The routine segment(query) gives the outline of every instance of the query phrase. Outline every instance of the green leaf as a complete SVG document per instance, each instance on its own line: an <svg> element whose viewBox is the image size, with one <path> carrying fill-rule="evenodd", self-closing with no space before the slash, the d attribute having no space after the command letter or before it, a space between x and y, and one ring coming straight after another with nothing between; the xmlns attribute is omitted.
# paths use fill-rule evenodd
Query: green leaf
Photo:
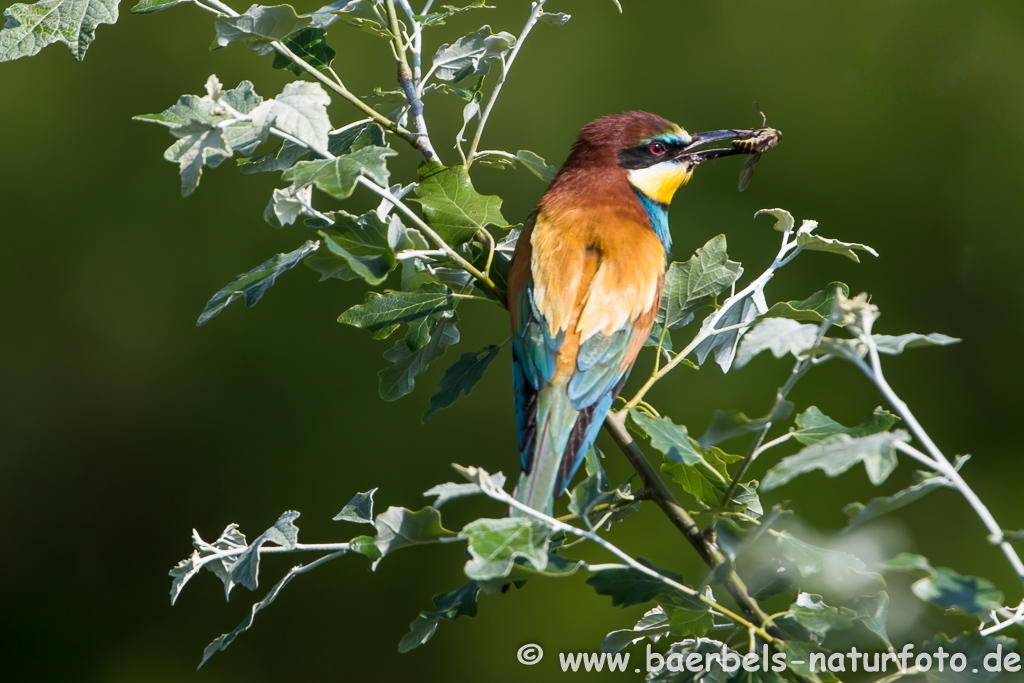
<svg viewBox="0 0 1024 683"><path fill-rule="evenodd" d="M786 558L794 563L803 577L820 574L834 575L837 580L842 579L850 571L874 578L879 579L878 575L868 571L864 562L848 553L821 548L797 539L788 532L773 532L777 539L777 544Z"/></svg>
<svg viewBox="0 0 1024 683"><path fill-rule="evenodd" d="M795 580L797 572L795 565L789 562L784 562L775 557L765 561L759 562L751 574L747 584L749 594L756 600L762 601L789 591Z"/></svg>
<svg viewBox="0 0 1024 683"><path fill-rule="evenodd" d="M440 12L434 12L422 15L415 15L415 19L424 27L440 25L445 24L448 18L469 10L481 8L490 9L495 8L484 4L485 0L473 0L472 4L461 7L457 7L450 5L443 5Z"/></svg>
<svg viewBox="0 0 1024 683"><path fill-rule="evenodd" d="M713 329L718 330L751 322L767 311L767 305L764 299L763 289L756 289L749 294L739 298L731 298L722 304L724 310L713 324ZM734 329L730 331L717 333L702 341L694 350L698 364L703 365L709 355L714 352L715 360L724 372L728 372L732 365L741 335L742 329ZM705 321L702 329L710 324L710 315Z"/></svg>
<svg viewBox="0 0 1024 683"><path fill-rule="evenodd" d="M896 442L910 442L910 435L904 429L854 438L844 433L835 434L801 450L797 454L785 458L769 470L762 482L762 489L766 491L772 490L799 476L815 470L821 470L830 478L843 473L856 464L862 462L870 480L876 486L884 482L897 465Z"/></svg>
<svg viewBox="0 0 1024 683"><path fill-rule="evenodd" d="M813 347L817 334L817 325L803 324L787 318L765 318L746 333L742 338L736 354L734 364L737 369L742 368L754 357L766 350L770 351L775 358L781 358L788 353L797 358Z"/></svg>
<svg viewBox="0 0 1024 683"><path fill-rule="evenodd" d="M146 14L153 13L165 10L182 3L188 2L188 0L140 0L130 11L131 14Z"/></svg>
<svg viewBox="0 0 1024 683"><path fill-rule="evenodd" d="M517 517L498 519L478 519L463 528L458 536L468 540L468 551L470 558L465 565L464 572L469 579L484 581L507 577L511 571L515 560L521 557L537 570L544 570L548 560L547 546L552 529L534 520Z"/></svg>
<svg viewBox="0 0 1024 683"><path fill-rule="evenodd" d="M830 317L835 303L837 290L841 291L844 297L849 297L849 287L842 282L832 282L820 291L801 301L780 302L773 305L764 316L767 317L776 317L816 323L820 323ZM841 319L835 324L842 325Z"/></svg>
<svg viewBox="0 0 1024 683"><path fill-rule="evenodd" d="M249 174L260 172L278 172L286 170L295 164L294 163L309 153L309 149L302 145L297 144L291 141L281 141L273 150L259 156L239 158L237 163L242 173Z"/></svg>
<svg viewBox="0 0 1024 683"><path fill-rule="evenodd" d="M314 21L310 16L299 16L291 5L265 6L253 5L243 14L236 17L221 15L214 20L217 34L216 44L220 47L225 47L235 40L245 40L248 46L263 56L274 50L270 44L311 25Z"/></svg>
<svg viewBox="0 0 1024 683"><path fill-rule="evenodd" d="M453 621L461 616L475 617L477 612L477 601L480 588L476 581L471 581L457 590L435 595L432 600L437 610L433 611L422 611L417 618L410 625L410 631L401 640L398 647L399 653L404 653L416 648L430 640L436 630L438 622L442 619Z"/></svg>
<svg viewBox="0 0 1024 683"><path fill-rule="evenodd" d="M593 587L597 594L611 597L613 606L627 607L656 600L669 602L698 611L707 609L704 604L691 595L681 592L658 579L631 567L615 567L596 572L585 582ZM685 585L683 577L670 571L659 569L646 560L638 558L639 562L681 585Z"/></svg>
<svg viewBox="0 0 1024 683"><path fill-rule="evenodd" d="M435 162L422 165L419 172L420 182L415 191L427 222L449 245L456 247L472 239L476 231L492 224L503 228L508 226L500 211L502 200L498 197L481 195L476 192L464 167L460 166L449 168Z"/></svg>
<svg viewBox="0 0 1024 683"><path fill-rule="evenodd" d="M230 593L234 585L242 585L253 591L258 588L259 556L259 550L265 543L270 542L278 546L292 550L296 545L299 531L294 522L301 514L295 511L289 511L282 514L272 527L268 529L251 543L236 559L225 582L225 589L226 595Z"/></svg>
<svg viewBox="0 0 1024 683"><path fill-rule="evenodd" d="M872 335L880 354L898 355L907 349L934 346L944 346L959 343L960 339L937 333L925 335L914 333L910 333L899 336L881 335Z"/></svg>
<svg viewBox="0 0 1024 683"><path fill-rule="evenodd" d="M843 508L843 512L848 516L849 521L843 532L849 531L867 522L913 503L939 488L955 488L953 484L944 477L932 472L924 472L918 471L916 475L916 481L913 485L890 496L873 498L866 505L858 502L851 503Z"/></svg>
<svg viewBox="0 0 1024 683"><path fill-rule="evenodd" d="M382 555L373 564L374 570L383 557L401 548L421 544L435 542L441 538L452 537L453 533L443 527L439 511L432 507L426 507L414 512L403 507L392 506L375 518L374 525L378 531L373 541Z"/></svg>
<svg viewBox="0 0 1024 683"><path fill-rule="evenodd" d="M101 24L113 24L117 21L119 0L42 0L34 4L14 4L4 11L5 25L0 31L0 62L7 62L23 57L35 55L46 46L56 42L62 42L68 47L76 61L82 61L87 50L95 38L96 27Z"/></svg>
<svg viewBox="0 0 1024 683"><path fill-rule="evenodd" d="M357 151L334 158L299 162L283 174L282 178L287 181L292 181L295 187L303 187L313 184L319 189L338 199L345 199L352 195L359 176L366 176L378 184L387 188L389 173L386 167L386 158L398 154L393 149L377 147L366 147Z"/></svg>
<svg viewBox="0 0 1024 683"><path fill-rule="evenodd" d="M338 318L339 322L371 331L374 339L385 339L403 323L409 324L409 331L405 339L410 351L417 351L425 346L429 340L431 327L442 318L449 318L453 315L454 307L450 289L442 285L428 284L413 292L387 290L382 294L368 291L364 303L350 308Z"/></svg>
<svg viewBox="0 0 1024 683"><path fill-rule="evenodd" d="M374 524L373 517L373 497L378 488L374 488L367 492L358 493L350 500L338 514L333 517L333 521L346 521L358 523Z"/></svg>
<svg viewBox="0 0 1024 683"><path fill-rule="evenodd" d="M688 435L687 427L674 424L671 419L666 417L651 417L645 412L635 408L629 410L630 426L644 436L650 438L652 446L663 453L669 462L690 465L695 465L702 462L703 458Z"/></svg>
<svg viewBox="0 0 1024 683"><path fill-rule="evenodd" d="M458 342L460 337L456 327L457 317L441 318L430 331L430 338L426 345L416 351L412 350L406 340L399 340L394 347L384 354L384 358L394 364L379 372L380 381L379 392L382 399L390 402L409 394L415 388L415 378L427 369L430 363L444 355L447 347Z"/></svg>
<svg viewBox="0 0 1024 683"><path fill-rule="evenodd" d="M945 568L935 568L931 574L915 582L911 587L914 594L924 601L930 602L946 610L953 609L968 614L982 616L992 610L1000 609L1003 605L1004 596L991 582L983 578L972 576L963 576L951 569Z"/></svg>
<svg viewBox="0 0 1024 683"><path fill-rule="evenodd" d="M331 265L329 274L321 269L325 261L313 264L322 274L321 280L331 277L346 280L360 278L372 285L380 284L397 265L395 252L404 230L397 216L392 216L390 223L383 221L374 210L358 217L341 212L334 215L335 222L331 228L319 231L330 254L338 258Z"/></svg>
<svg viewBox="0 0 1024 683"><path fill-rule="evenodd" d="M792 402L781 399L768 416L757 418L750 418L740 411L725 411L715 410L712 423L698 441L701 447L706 449L733 438L749 433L759 431L769 423L773 423L788 418L792 413L794 406Z"/></svg>
<svg viewBox="0 0 1024 683"><path fill-rule="evenodd" d="M252 111L253 125L264 139L272 126L296 138L311 149L324 157L330 156L328 149L328 137L331 127L326 107L330 104L330 97L319 84L300 81L295 81L286 85L282 91L276 98L264 101Z"/></svg>
<svg viewBox="0 0 1024 683"><path fill-rule="evenodd" d="M477 31L461 38L452 45L445 44L439 47L433 58L432 65L436 76L439 80L456 83L470 76L480 77L487 74L492 64L497 61L516 44L516 38L507 32L492 33L490 27L485 25Z"/></svg>
<svg viewBox="0 0 1024 683"><path fill-rule="evenodd" d="M670 633L675 637L702 637L709 631L714 624L714 618L710 611L697 611L684 608L675 608L669 617Z"/></svg>
<svg viewBox="0 0 1024 683"><path fill-rule="evenodd" d="M648 637L652 642L656 642L669 631L669 618L662 606L656 606L645 613L632 629L619 630L608 633L602 643L601 651L608 653L619 652L632 643L634 644Z"/></svg>
<svg viewBox="0 0 1024 683"><path fill-rule="evenodd" d="M464 354L453 364L446 371L439 385L437 392L430 400L430 406L421 418L424 423L437 411L450 406L462 395L468 395L483 376L500 349L501 345L489 345L478 351Z"/></svg>
<svg viewBox="0 0 1024 683"><path fill-rule="evenodd" d="M812 220L804 220L796 234L798 248L809 251L821 251L839 254L859 263L859 258L855 251L863 251L877 257L878 253L872 248L864 244L843 242L835 239L823 237L813 234L813 230L817 227L818 223Z"/></svg>
<svg viewBox="0 0 1024 683"><path fill-rule="evenodd" d="M341 155L351 151L357 151L367 147L387 147L384 130L380 125L370 122L364 122L355 125L351 125L330 133L328 146L331 153L335 155Z"/></svg>
<svg viewBox="0 0 1024 683"><path fill-rule="evenodd" d="M302 247L286 254L278 254L254 269L242 274L233 282L216 293L207 304L197 322L197 326L202 325L218 314L233 301L244 297L247 307L253 307L269 287L273 285L279 275L291 269L319 247L319 242L307 241Z"/></svg>
<svg viewBox="0 0 1024 683"><path fill-rule="evenodd" d="M802 592L788 610L789 615L798 623L815 637L816 641L820 643L831 630L844 630L852 627L856 613L851 609L844 607L832 607L825 604L821 596Z"/></svg>
<svg viewBox="0 0 1024 683"><path fill-rule="evenodd" d="M354 538L349 541L350 551L363 555L373 561L378 560L381 556L381 552L376 546L374 537L366 535L362 535Z"/></svg>
<svg viewBox="0 0 1024 683"><path fill-rule="evenodd" d="M543 158L531 151L527 150L520 150L516 153L516 157L521 165L542 180L549 183L554 180L557 170L554 166L548 165Z"/></svg>
<svg viewBox="0 0 1024 683"><path fill-rule="evenodd" d="M816 406L812 406L795 418L796 428L790 430L795 439L804 445L814 445L831 436L842 433L854 438L866 436L888 431L900 420L897 416L879 407L874 410L871 417L855 427L845 427L823 413Z"/></svg>
<svg viewBox="0 0 1024 683"><path fill-rule="evenodd" d="M324 28L309 27L297 31L287 36L284 40L284 45L299 57L315 68L322 71L328 69L337 53L326 43L326 32ZM271 66L276 69L286 69L300 76L307 75L307 71L292 61L289 57L275 52L275 57Z"/></svg>
<svg viewBox="0 0 1024 683"><path fill-rule="evenodd" d="M902 552L894 558L880 563L880 567L886 571L924 571L929 573L933 573L933 568L929 560L923 555Z"/></svg>
<svg viewBox="0 0 1024 683"><path fill-rule="evenodd" d="M742 271L739 263L729 260L726 252L727 244L725 235L718 235L710 240L687 261L672 263L667 270L658 319L660 323L672 329L680 328L692 321L695 311L702 306L706 305L736 281Z"/></svg>
<svg viewBox="0 0 1024 683"><path fill-rule="evenodd" d="M854 609L856 613L855 619L860 620L867 628L878 636L888 648L893 648L892 644L887 633L886 624L889 606L889 597L885 591L880 591L873 596L863 596L857 599L854 604Z"/></svg>
<svg viewBox="0 0 1024 683"><path fill-rule="evenodd" d="M774 226L774 230L784 233L791 232L795 224L795 221L792 215L787 211L782 209L777 208L775 209L764 209L757 211L754 215L755 219L762 215L769 215L776 218L776 222Z"/></svg>

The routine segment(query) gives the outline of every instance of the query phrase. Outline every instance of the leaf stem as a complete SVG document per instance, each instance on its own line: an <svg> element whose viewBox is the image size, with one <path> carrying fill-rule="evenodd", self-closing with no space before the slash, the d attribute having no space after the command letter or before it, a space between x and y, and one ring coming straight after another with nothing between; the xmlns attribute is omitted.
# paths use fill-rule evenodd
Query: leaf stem
<svg viewBox="0 0 1024 683"><path fill-rule="evenodd" d="M476 128L465 165L468 170L477 154L477 150L486 124L507 77L508 72L516 58L526 38L537 22L542 12L543 7L547 0L535 0L531 5L531 12L524 27L517 40L507 60L502 60L503 68L485 107L482 112L480 121Z"/></svg>

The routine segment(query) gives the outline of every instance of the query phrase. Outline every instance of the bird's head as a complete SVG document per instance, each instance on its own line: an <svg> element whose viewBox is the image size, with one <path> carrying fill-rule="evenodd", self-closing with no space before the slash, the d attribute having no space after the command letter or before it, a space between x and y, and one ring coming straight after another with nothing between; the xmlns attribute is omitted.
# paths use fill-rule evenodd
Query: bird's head
<svg viewBox="0 0 1024 683"><path fill-rule="evenodd" d="M689 180L696 165L706 159L737 153L732 149L696 151L699 146L736 137L739 131L725 130L691 134L681 127L657 115L637 110L603 117L583 127L562 170L571 174L578 169L588 169L623 174L633 189L651 201L667 207L678 188Z"/></svg>

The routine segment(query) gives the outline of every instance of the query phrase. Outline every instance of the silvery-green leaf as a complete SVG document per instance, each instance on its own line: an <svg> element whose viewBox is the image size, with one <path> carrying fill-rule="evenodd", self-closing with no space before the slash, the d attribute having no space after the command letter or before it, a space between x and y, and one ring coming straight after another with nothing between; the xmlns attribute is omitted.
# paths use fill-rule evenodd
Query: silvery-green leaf
<svg viewBox="0 0 1024 683"><path fill-rule="evenodd" d="M433 496L437 497L433 504L433 508L439 508L450 500L473 495L479 495L485 493L477 483L457 483L449 482L437 485L424 492L424 496L429 497ZM490 476L490 483L496 489L503 489L506 479L504 473L498 472Z"/></svg>
<svg viewBox="0 0 1024 683"><path fill-rule="evenodd" d="M295 547L299 531L294 522L301 514L295 511L289 511L282 514L272 527L268 529L251 543L236 559L231 569L228 580L225 585L226 594L230 594L233 585L242 585L251 590L256 590L258 586L259 560L259 550L265 543L270 542L284 548L291 549Z"/></svg>
<svg viewBox="0 0 1024 683"><path fill-rule="evenodd" d="M602 652L614 653L620 651L631 643L636 643L645 638L649 638L655 644L668 633L668 616L662 606L656 606L644 614L642 618L636 623L632 629L614 631L607 634L602 644Z"/></svg>
<svg viewBox="0 0 1024 683"><path fill-rule="evenodd" d="M773 408L771 413L764 417L756 418L750 418L740 411L725 411L715 410L712 423L698 441L702 448L710 448L732 438L760 430L769 423L773 423L788 418L792 413L795 404L787 400L780 400Z"/></svg>
<svg viewBox="0 0 1024 683"><path fill-rule="evenodd" d="M832 630L844 630L852 627L856 613L851 609L844 607L833 607L825 604L822 596L801 592L788 611L790 616L814 636L819 643L823 641L826 635Z"/></svg>
<svg viewBox="0 0 1024 683"><path fill-rule="evenodd" d="M882 335L872 335L879 352L884 354L895 355L901 354L904 350L921 347L949 345L959 343L960 339L937 333L925 335L914 333L910 333L898 336Z"/></svg>
<svg viewBox="0 0 1024 683"><path fill-rule="evenodd" d="M153 13L165 10L177 5L189 2L189 0L140 0L130 11L131 14L146 14Z"/></svg>
<svg viewBox="0 0 1024 683"><path fill-rule="evenodd" d="M743 337L735 357L734 364L737 369L742 368L754 357L767 349L776 358L781 358L788 353L798 358L813 346L818 330L817 325L803 324L787 318L766 318L751 328Z"/></svg>
<svg viewBox="0 0 1024 683"><path fill-rule="evenodd" d="M472 239L478 230L492 224L501 227L508 225L500 211L502 202L499 196L479 194L475 189L464 167L460 165L449 168L435 162L425 164L419 169L420 182L415 191L417 199L422 205L426 221L451 247L459 246Z"/></svg>
<svg viewBox="0 0 1024 683"><path fill-rule="evenodd" d="M362 279L372 285L380 284L397 265L392 234L394 225L402 226L397 216L393 216L391 221L383 221L374 210L358 217L342 212L335 213L332 228L319 231L324 240L326 257L317 264L310 265L322 273L322 280L332 276L343 280Z"/></svg>
<svg viewBox="0 0 1024 683"><path fill-rule="evenodd" d="M222 15L215 18L215 26L217 33L217 46L224 47L236 40L245 40L250 47L262 55L269 54L273 49L270 42L278 41L293 33L311 25L313 21L311 17L298 15L291 5L268 6L252 5L244 14L235 17Z"/></svg>
<svg viewBox="0 0 1024 683"><path fill-rule="evenodd" d="M713 329L720 329L750 322L768 310L764 297L763 289L758 289L741 298L732 300L723 305L724 311L713 325ZM737 347L744 332L744 329L734 329L726 332L715 334L702 341L695 350L699 365L703 365L708 355L714 352L716 361L724 372L728 372L735 356ZM713 316L708 316L701 327L702 331L709 326Z"/></svg>
<svg viewBox="0 0 1024 683"><path fill-rule="evenodd" d="M571 15L566 13L556 13L542 12L538 18L540 21L557 26L563 26L571 19Z"/></svg>
<svg viewBox="0 0 1024 683"><path fill-rule="evenodd" d="M172 129L172 133L180 140L167 149L164 156L169 161L178 163L181 179L181 194L188 197L198 187L204 166L216 167L225 159L232 156L233 151L224 138L223 129L198 122L192 122Z"/></svg>
<svg viewBox="0 0 1024 683"><path fill-rule="evenodd" d="M117 21L119 0L42 0L34 4L14 4L4 11L5 25L0 31L0 63L36 54L47 45L57 42L65 43L77 61L82 61L88 48L94 40L97 26L101 24L113 24Z"/></svg>
<svg viewBox="0 0 1024 683"><path fill-rule="evenodd" d="M849 531L867 522L913 503L939 488L955 488L953 484L943 476L930 472L918 472L916 477L918 481L909 487L889 496L872 498L866 505L858 502L851 503L844 507L843 512L848 516L849 521L843 532Z"/></svg>
<svg viewBox="0 0 1024 683"><path fill-rule="evenodd" d="M462 38L450 45L442 45L435 54L432 62L436 78L449 82L458 82L470 76L483 76L489 71L491 64L514 46L516 41L515 37L506 32L493 33L488 25Z"/></svg>
<svg viewBox="0 0 1024 683"><path fill-rule="evenodd" d="M791 232L795 225L795 221L792 215L788 211L777 208L775 209L763 209L756 212L753 216L756 218L762 215L769 215L776 218L774 229L780 232L785 233Z"/></svg>
<svg viewBox="0 0 1024 683"><path fill-rule="evenodd" d="M802 444L806 446L813 445L832 435L842 433L855 438L888 431L899 421L898 417L880 407L876 408L868 419L854 427L846 427L826 415L816 407L817 406L812 406L795 418L795 428L791 430L793 437Z"/></svg>
<svg viewBox="0 0 1024 683"><path fill-rule="evenodd" d="M238 158L237 163L242 173L247 174L262 172L280 172L289 169L299 160L309 153L309 148L284 139L273 150L259 156L243 158Z"/></svg>
<svg viewBox="0 0 1024 683"><path fill-rule="evenodd" d="M274 127L294 137L322 156L330 156L328 149L328 137L331 127L326 108L331 99L319 84L300 81L296 81L286 85L282 91L276 98L265 101L252 111L253 124L265 138L270 128Z"/></svg>
<svg viewBox="0 0 1024 683"><path fill-rule="evenodd" d="M951 569L940 567L934 569L930 575L916 581L911 587L912 591L921 599L934 604L945 610L952 610L980 616L1001 608L1004 604L1004 596L989 580L974 576L963 576Z"/></svg>
<svg viewBox="0 0 1024 683"><path fill-rule="evenodd" d="M466 11L481 8L492 9L495 7L486 5L484 0L474 0L471 4L461 7L457 7L450 5L443 5L440 12L433 12L422 15L415 15L415 19L424 27L440 25L445 24L447 19Z"/></svg>
<svg viewBox="0 0 1024 683"><path fill-rule="evenodd" d="M216 555L223 551L231 550L236 551L247 547L248 543L236 524L229 524L214 542L210 543L203 540L197 531L193 529L192 535L194 550L191 556L180 562L168 572L173 579L170 593L172 607L185 585L194 575L204 568L217 576L227 586L231 570L238 556L230 555L211 560L206 558L212 555Z"/></svg>
<svg viewBox="0 0 1024 683"><path fill-rule="evenodd" d="M410 626L410 631L401 640L398 647L399 653L405 653L429 641L436 629L438 622L442 619L453 621L462 616L474 617L477 612L477 600L480 590L479 585L474 581L470 581L459 589L433 596L435 611L422 611L414 622Z"/></svg>
<svg viewBox="0 0 1024 683"><path fill-rule="evenodd" d="M864 463L868 476L874 485L880 485L897 466L896 445L899 441L910 442L910 435L902 429L891 432L884 432L855 438L843 433L837 433L782 460L767 473L762 482L762 489L766 491L775 489L796 477L814 470L822 470L828 478L837 476L858 463Z"/></svg>
<svg viewBox="0 0 1024 683"><path fill-rule="evenodd" d="M347 521L357 523L373 524L373 497L378 488L374 488L367 492L358 493L350 500L338 514L333 517L333 521Z"/></svg>
<svg viewBox="0 0 1024 683"><path fill-rule="evenodd" d="M802 249L810 251L822 251L840 254L845 256L856 262L860 261L855 251L863 251L877 257L878 253L872 248L863 244L843 242L835 239L822 237L812 233L817 226L817 221L804 220L797 232L797 245Z"/></svg>
<svg viewBox="0 0 1024 683"><path fill-rule="evenodd" d="M207 304L196 324L201 325L218 314L229 304L236 299L244 297L247 307L255 305L269 287L273 285L279 275L291 269L320 246L318 241L307 241L302 247L286 254L278 254L254 269L239 276L239 278L215 294Z"/></svg>

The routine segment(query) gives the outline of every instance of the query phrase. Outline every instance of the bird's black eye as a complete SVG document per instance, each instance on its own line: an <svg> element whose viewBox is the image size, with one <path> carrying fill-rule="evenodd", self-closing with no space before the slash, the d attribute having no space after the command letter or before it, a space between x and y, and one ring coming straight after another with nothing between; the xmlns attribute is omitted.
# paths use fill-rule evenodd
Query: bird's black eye
<svg viewBox="0 0 1024 683"><path fill-rule="evenodd" d="M653 142L649 144L648 149L652 155L659 156L665 153L666 149L663 143L659 142Z"/></svg>

